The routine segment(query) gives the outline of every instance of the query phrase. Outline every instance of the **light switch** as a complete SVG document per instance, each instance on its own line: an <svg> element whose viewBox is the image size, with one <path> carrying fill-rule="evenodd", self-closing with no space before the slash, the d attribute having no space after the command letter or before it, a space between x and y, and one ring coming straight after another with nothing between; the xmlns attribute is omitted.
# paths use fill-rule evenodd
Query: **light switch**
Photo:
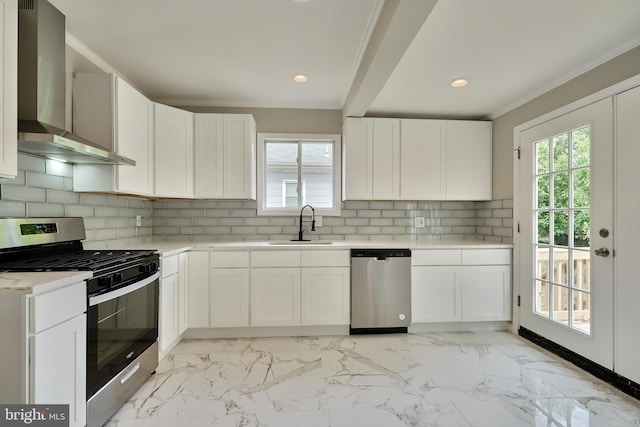
<svg viewBox="0 0 640 427"><path fill-rule="evenodd" d="M141 215L136 215L136 227L138 227L142 226L142 222Z"/></svg>

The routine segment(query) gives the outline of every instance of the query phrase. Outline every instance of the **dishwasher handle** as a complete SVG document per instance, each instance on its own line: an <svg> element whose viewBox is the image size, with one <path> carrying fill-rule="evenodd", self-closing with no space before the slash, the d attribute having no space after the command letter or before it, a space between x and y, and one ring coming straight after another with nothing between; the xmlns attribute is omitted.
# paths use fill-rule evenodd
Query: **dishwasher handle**
<svg viewBox="0 0 640 427"><path fill-rule="evenodd" d="M389 257L385 257L381 256L375 258L377 262L387 262L389 261Z"/></svg>
<svg viewBox="0 0 640 427"><path fill-rule="evenodd" d="M351 258L375 258L379 261L389 258L406 257L411 257L411 250L407 249L351 249Z"/></svg>

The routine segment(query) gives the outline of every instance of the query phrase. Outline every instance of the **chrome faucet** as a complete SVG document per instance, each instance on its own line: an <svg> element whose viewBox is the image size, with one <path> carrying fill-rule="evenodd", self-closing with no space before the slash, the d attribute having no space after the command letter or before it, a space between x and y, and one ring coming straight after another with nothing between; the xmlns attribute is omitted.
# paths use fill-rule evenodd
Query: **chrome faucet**
<svg viewBox="0 0 640 427"><path fill-rule="evenodd" d="M293 239L292 241L309 241L309 239L303 239L303 234L305 230L302 228L303 224L303 211L308 207L312 210L312 214L311 225L310 231L316 231L315 228L315 212L314 208L310 205L307 205L303 206L300 212L299 225L298 240ZM308 222L309 221L304 221L304 222Z"/></svg>

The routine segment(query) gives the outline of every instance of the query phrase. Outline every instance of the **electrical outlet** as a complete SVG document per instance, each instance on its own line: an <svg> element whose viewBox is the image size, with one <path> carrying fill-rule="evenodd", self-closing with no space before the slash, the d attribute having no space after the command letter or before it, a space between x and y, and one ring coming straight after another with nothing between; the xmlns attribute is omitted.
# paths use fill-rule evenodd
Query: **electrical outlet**
<svg viewBox="0 0 640 427"><path fill-rule="evenodd" d="M142 226L142 220L141 215L136 215L136 227L138 227Z"/></svg>
<svg viewBox="0 0 640 427"><path fill-rule="evenodd" d="M414 224L416 228L424 228L425 226L425 217L415 217L414 222L415 220Z"/></svg>

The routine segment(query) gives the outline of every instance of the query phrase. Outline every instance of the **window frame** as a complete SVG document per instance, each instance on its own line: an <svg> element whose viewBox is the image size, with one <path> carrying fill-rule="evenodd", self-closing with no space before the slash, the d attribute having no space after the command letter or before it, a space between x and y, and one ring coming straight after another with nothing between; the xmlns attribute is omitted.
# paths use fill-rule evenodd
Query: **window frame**
<svg viewBox="0 0 640 427"><path fill-rule="evenodd" d="M302 134L280 133L257 133L257 214L263 216L298 216L300 213L300 208L281 208L265 207L266 199L266 164L265 147L267 142L282 141L298 142L307 140L316 142L321 141L325 141L333 144L333 208L314 208L316 216L340 216L341 212L342 190L342 147L340 134Z"/></svg>

